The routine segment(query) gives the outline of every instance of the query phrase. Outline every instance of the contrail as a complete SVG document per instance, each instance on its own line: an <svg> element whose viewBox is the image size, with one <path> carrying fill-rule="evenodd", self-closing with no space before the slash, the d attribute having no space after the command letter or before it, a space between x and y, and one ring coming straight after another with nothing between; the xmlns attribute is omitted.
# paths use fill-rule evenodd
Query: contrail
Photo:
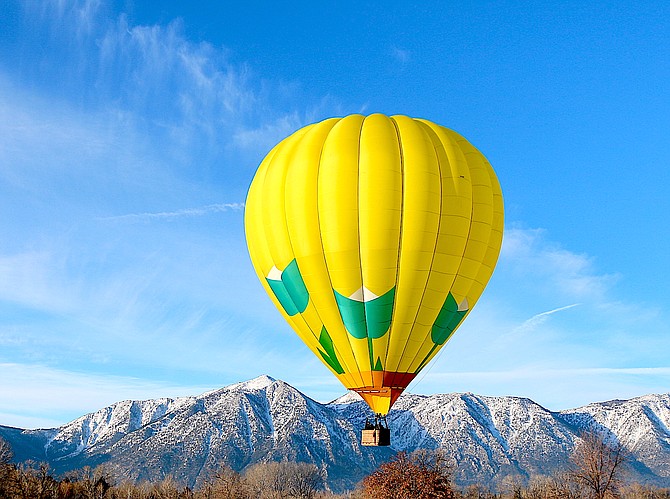
<svg viewBox="0 0 670 499"><path fill-rule="evenodd" d="M578 303L573 304L561 307L537 314L533 316L525 321L516 329L519 330L528 329L538 325L544 322L548 316L558 312L566 310L581 305Z"/></svg>
<svg viewBox="0 0 670 499"><path fill-rule="evenodd" d="M131 214L98 218L98 220L131 221L166 220L177 218L200 216L217 212L236 211L240 211L244 209L245 203L222 203L218 204L213 204L195 208L189 208L168 212L151 212Z"/></svg>
<svg viewBox="0 0 670 499"><path fill-rule="evenodd" d="M576 304L573 304L561 307L548 311L537 314L530 319L528 320L532 320L539 317L544 316L550 315L555 313L575 307L581 304L577 303L574 303Z"/></svg>

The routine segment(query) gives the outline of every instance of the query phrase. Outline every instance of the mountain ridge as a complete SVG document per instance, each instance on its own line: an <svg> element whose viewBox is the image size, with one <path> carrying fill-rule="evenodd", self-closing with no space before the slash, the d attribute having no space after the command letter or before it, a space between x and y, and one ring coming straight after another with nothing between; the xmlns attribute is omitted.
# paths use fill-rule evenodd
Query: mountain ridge
<svg viewBox="0 0 670 499"><path fill-rule="evenodd" d="M564 468L581 432L597 430L616 438L632 454L630 473L633 480L670 487L670 394L652 394L627 400L599 402L563 411L551 411L525 397L498 397L461 393L427 395L403 394L387 417L391 428L391 448L370 448L359 445L360 430L372 412L356 394L346 394L328 403L318 403L285 382L266 375L194 396L118 402L55 428L32 430L0 426L0 435L12 445L17 460L46 461L56 473L102 464L118 479L159 480L169 475L189 486L199 486L224 463L239 471L254 463L275 460L305 461L318 465L332 491L351 489L359 480L398 451L443 448L452 461L456 484L484 483L493 487L508 475L524 482L534 475L548 475Z"/></svg>

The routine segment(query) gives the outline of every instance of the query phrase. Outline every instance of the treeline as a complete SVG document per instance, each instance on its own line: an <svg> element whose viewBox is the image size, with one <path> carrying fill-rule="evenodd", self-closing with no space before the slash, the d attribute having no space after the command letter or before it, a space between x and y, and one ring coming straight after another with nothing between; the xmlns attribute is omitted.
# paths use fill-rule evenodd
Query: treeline
<svg viewBox="0 0 670 499"><path fill-rule="evenodd" d="M506 476L495 492L481 486L471 486L459 491L451 480L453 468L448 457L444 452L422 450L409 454L401 452L364 479L354 491L338 496L327 491L323 474L314 464L283 462L259 463L248 468L241 474L225 466L195 491L169 478L156 482L135 483L130 481L116 482L104 467L82 469L60 478L55 478L46 464L24 463L19 465L12 463L12 452L8 444L0 438L0 499L290 499L325 499L329 498L354 499L426 499L431 498L454 499L670 499L670 490L626 483L626 463L628 456L619 444L608 442L599 435L585 434L571 458L571 466L564 471L553 476L535 477L528 480Z"/></svg>
<svg viewBox="0 0 670 499"><path fill-rule="evenodd" d="M242 475L228 468L224 468L200 488L194 490L179 483L170 477L157 482L147 482L135 483L131 481L115 482L102 466L92 469L87 467L57 479L50 474L48 466L44 464L7 465L0 467L0 499L224 499L271 499L288 498L315 499L319 497L334 497L323 492L323 481L315 466L305 463L273 462L254 465Z"/></svg>

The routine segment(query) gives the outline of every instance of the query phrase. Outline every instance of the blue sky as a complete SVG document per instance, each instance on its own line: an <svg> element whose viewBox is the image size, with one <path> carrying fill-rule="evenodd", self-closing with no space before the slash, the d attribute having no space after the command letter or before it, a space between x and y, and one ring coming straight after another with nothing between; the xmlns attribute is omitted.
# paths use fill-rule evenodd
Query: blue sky
<svg viewBox="0 0 670 499"><path fill-rule="evenodd" d="M332 116L377 112L424 117L460 132L487 156L498 173L506 202L506 232L499 265L479 304L433 364L409 388L416 393L470 391L478 394L527 396L555 411L591 402L668 391L670 383L670 228L670 140L670 4L664 2L331 2L277 3L93 1L7 1L0 10L0 424L32 428L58 425L119 400L191 395L264 374L287 381L319 401L329 401L345 391L297 339L270 303L256 279L247 254L243 230L243 202L255 168L272 145L301 126Z"/></svg>

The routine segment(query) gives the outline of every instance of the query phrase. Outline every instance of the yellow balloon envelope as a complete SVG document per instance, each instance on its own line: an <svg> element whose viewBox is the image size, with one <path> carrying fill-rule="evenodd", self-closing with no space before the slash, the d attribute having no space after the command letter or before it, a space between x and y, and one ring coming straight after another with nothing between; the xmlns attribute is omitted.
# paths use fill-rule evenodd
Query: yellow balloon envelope
<svg viewBox="0 0 670 499"><path fill-rule="evenodd" d="M274 147L260 165L250 187L246 203L245 226L249 252L260 281L279 310L301 339L347 388L359 393L376 414L385 415L405 388L445 344L478 300L493 272L503 240L503 198L496 175L485 157L458 133L422 119L375 114L366 117L358 115L329 119L300 129Z"/></svg>

